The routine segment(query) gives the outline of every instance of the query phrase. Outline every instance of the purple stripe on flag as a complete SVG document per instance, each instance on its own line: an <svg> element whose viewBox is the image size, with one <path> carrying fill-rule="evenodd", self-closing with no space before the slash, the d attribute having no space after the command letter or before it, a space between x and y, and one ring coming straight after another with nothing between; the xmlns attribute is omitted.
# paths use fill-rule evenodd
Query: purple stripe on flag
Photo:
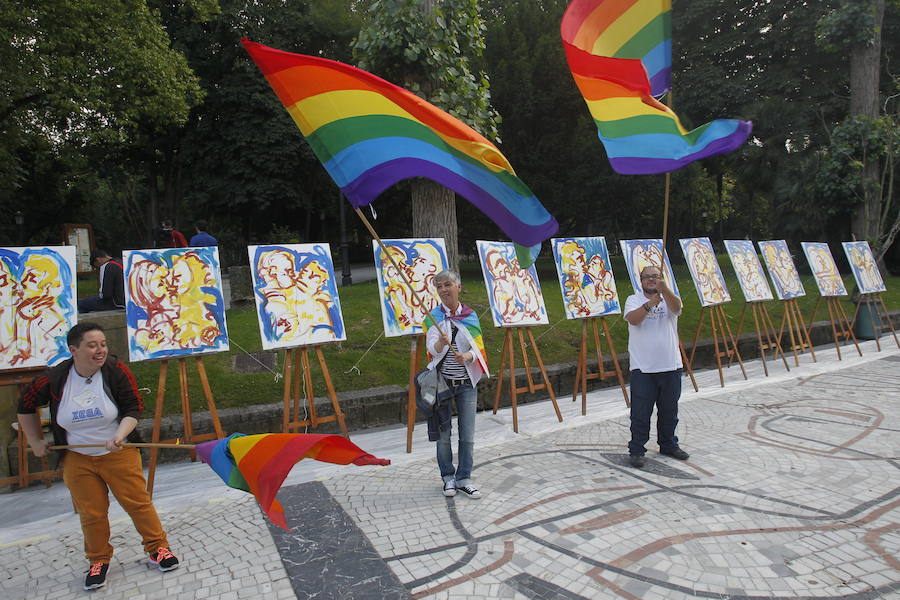
<svg viewBox="0 0 900 600"><path fill-rule="evenodd" d="M411 178L410 173L433 180L461 195L477 207L500 227L512 241L524 246L534 246L549 238L558 231L558 223L535 198L530 207L521 202L521 196L517 196L516 215L487 192L467 179L445 168L428 161L412 158L403 158L382 163L362 173L352 183L340 189L354 207L366 206L388 188L400 181Z"/></svg>
<svg viewBox="0 0 900 600"><path fill-rule="evenodd" d="M729 136L715 140L699 151L677 159L648 158L644 157L618 157L609 159L612 167L618 174L656 174L668 172L680 169L694 161L729 152L741 146L752 131L752 122L746 121L741 121L737 129Z"/></svg>

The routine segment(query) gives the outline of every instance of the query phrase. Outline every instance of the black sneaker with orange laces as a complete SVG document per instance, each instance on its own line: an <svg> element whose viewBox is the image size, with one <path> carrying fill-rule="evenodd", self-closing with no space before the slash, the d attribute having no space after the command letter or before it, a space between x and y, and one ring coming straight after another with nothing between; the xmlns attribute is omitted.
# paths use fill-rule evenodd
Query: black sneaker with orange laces
<svg viewBox="0 0 900 600"><path fill-rule="evenodd" d="M164 572L173 570L178 568L179 564L179 561L175 555L166 547L161 547L155 553L151 553L148 560L150 564L158 567L160 571Z"/></svg>
<svg viewBox="0 0 900 600"><path fill-rule="evenodd" d="M84 590L92 590L97 589L105 585L107 573L110 563L96 562L91 564L84 582Z"/></svg>

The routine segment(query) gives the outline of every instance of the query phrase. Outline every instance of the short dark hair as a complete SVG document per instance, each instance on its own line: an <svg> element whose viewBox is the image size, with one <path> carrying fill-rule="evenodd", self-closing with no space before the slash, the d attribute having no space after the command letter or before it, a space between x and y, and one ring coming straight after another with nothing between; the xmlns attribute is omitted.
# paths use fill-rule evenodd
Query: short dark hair
<svg viewBox="0 0 900 600"><path fill-rule="evenodd" d="M195 226L198 231L206 232L208 229L208 224L206 220L200 220L196 221Z"/></svg>
<svg viewBox="0 0 900 600"><path fill-rule="evenodd" d="M104 333L104 328L99 324L92 322L81 322L71 328L67 335L67 345L78 347L87 332L96 330Z"/></svg>
<svg viewBox="0 0 900 600"><path fill-rule="evenodd" d="M95 248L91 253L90 258L92 264L96 259L101 258L110 258L110 254L104 250L99 248Z"/></svg>
<svg viewBox="0 0 900 600"><path fill-rule="evenodd" d="M163 219L161 222L161 228L166 229L172 229L174 228L172 219Z"/></svg>

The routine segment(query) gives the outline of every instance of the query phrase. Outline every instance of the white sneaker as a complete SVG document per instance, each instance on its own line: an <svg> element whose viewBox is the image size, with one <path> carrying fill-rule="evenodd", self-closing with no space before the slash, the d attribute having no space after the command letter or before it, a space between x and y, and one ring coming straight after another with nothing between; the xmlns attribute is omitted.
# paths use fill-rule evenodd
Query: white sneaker
<svg viewBox="0 0 900 600"><path fill-rule="evenodd" d="M458 487L457 489L462 492L466 496L473 499L480 499L482 496L481 492L473 485L469 484L469 485Z"/></svg>
<svg viewBox="0 0 900 600"><path fill-rule="evenodd" d="M443 495L446 497L454 497L457 493L457 488L455 480L452 479L445 482L443 488Z"/></svg>

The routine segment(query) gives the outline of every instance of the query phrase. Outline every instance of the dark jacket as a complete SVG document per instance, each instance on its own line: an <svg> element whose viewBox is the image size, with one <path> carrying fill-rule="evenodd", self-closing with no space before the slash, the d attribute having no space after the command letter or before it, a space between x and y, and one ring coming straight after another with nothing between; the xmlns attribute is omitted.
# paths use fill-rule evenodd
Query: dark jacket
<svg viewBox="0 0 900 600"><path fill-rule="evenodd" d="M51 428L55 445L65 445L67 441L66 431L57 424L57 411L61 401L64 388L73 360L70 358L51 368L36 378L29 384L20 398L17 412L21 414L35 414L39 408L50 404ZM134 377L127 364L110 355L100 370L103 378L104 389L119 410L118 421L127 416L140 419L143 409L143 403ZM136 429L126 439L130 442L141 442Z"/></svg>
<svg viewBox="0 0 900 600"><path fill-rule="evenodd" d="M124 275L122 266L118 261L110 260L100 267L103 269L102 285L99 291L99 295L107 304L111 304L111 308L125 308L125 302Z"/></svg>

